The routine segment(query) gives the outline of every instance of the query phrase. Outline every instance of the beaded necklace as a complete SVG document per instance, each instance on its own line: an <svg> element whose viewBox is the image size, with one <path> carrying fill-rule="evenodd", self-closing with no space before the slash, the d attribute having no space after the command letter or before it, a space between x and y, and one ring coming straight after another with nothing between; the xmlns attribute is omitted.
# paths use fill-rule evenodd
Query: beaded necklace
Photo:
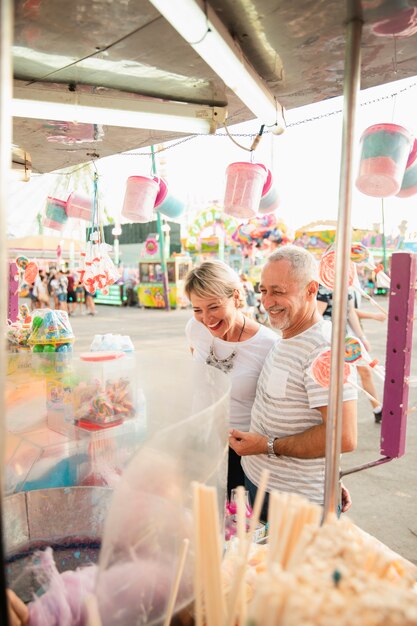
<svg viewBox="0 0 417 626"><path fill-rule="evenodd" d="M234 360L237 355L237 351L233 350L230 355L223 359L219 359L215 354L214 349L214 338L210 347L209 354L206 360L206 364L210 365L228 374L233 368L234 364ZM246 320L245 316L243 316L243 324L237 341L239 343L245 328Z"/></svg>

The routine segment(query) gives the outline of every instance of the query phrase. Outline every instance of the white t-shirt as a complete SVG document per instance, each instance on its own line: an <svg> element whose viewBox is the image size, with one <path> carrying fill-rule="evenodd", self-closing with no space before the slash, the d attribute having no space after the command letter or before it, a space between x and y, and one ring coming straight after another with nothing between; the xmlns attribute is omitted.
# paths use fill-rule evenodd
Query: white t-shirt
<svg viewBox="0 0 417 626"><path fill-rule="evenodd" d="M213 343L215 356L220 359L226 359L235 349L238 353L233 361L233 367L229 374L232 378L230 417L230 426L243 431L249 431L251 411L256 392L256 385L266 357L278 338L277 333L262 325L254 336L244 341L238 342L228 342L213 336L203 324L193 318L188 321L185 331L190 347L194 349L193 357L197 362L204 363L209 355L210 348Z"/></svg>
<svg viewBox="0 0 417 626"><path fill-rule="evenodd" d="M288 339L279 339L274 349L269 353L259 379L256 396L253 406L250 430L271 437L281 438L297 434L322 423L322 417L319 407L328 405L329 390L317 384L310 374L311 365L317 355L329 345L328 322L322 320L300 334ZM325 458L304 459L282 456L270 458L265 454L242 457L242 466L246 475L254 484L258 485L263 468L270 470L267 491L275 490L298 493L319 504L323 505L324 495L324 480ZM357 390L347 383L343 390L343 401L357 399Z"/></svg>

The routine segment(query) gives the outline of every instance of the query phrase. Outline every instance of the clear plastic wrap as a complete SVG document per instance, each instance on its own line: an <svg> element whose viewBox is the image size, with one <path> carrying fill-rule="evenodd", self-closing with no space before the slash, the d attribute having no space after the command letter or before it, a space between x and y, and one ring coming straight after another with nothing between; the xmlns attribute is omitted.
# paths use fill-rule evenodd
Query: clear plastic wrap
<svg viewBox="0 0 417 626"><path fill-rule="evenodd" d="M194 554L192 522L191 483L197 481L218 487L220 511L224 511L226 482L227 438L229 403L229 378L215 369L193 364L186 368L181 368L181 377L175 377L176 392L170 403L164 392L164 408L159 414L159 419L168 423L148 441L133 458L115 492L105 525L96 591L103 626L140 626L163 623L164 617L182 546L186 538L191 542L179 590L176 609L183 608L193 600L193 562ZM147 398L151 421L154 408L161 407L161 400L155 396L155 406L151 397Z"/></svg>

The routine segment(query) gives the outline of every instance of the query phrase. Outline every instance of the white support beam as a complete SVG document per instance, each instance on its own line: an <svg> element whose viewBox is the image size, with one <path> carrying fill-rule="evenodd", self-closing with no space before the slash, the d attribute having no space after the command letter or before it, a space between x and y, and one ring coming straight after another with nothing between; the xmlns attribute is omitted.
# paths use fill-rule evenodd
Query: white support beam
<svg viewBox="0 0 417 626"><path fill-rule="evenodd" d="M267 86L254 69L245 58L241 49L209 5L205 6L196 0L149 0L152 4L161 14L186 41L190 45L260 121L268 126L275 126L275 131L277 135L285 129L285 123L282 107L269 90Z"/></svg>
<svg viewBox="0 0 417 626"><path fill-rule="evenodd" d="M228 110L223 107L212 107L196 104L159 100L152 100L130 95L125 98L104 94L93 94L74 91L60 91L45 87L15 87L12 105L13 116L26 118L96 124L130 128L162 130L190 134L213 134L219 125L223 124Z"/></svg>

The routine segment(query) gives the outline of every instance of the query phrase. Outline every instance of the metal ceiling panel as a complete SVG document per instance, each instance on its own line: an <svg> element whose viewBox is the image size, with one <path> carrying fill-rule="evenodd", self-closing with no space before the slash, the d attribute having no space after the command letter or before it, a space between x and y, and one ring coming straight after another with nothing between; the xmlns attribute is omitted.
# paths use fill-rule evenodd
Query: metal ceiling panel
<svg viewBox="0 0 417 626"><path fill-rule="evenodd" d="M113 91L129 99L133 94L217 106L228 106L230 123L252 119L252 113L239 101L196 53L159 14L147 0L72 0L16 0L15 5L14 75L19 85L48 84L57 89L90 89L92 93L109 93ZM345 36L346 5L362 15L365 23L362 46L362 89L417 74L417 0L366 0L348 3L337 0L210 0L210 4L240 45L245 55L278 100L287 109L330 98L342 94ZM75 128L63 120L62 124L14 118L14 142L32 154L33 170L44 172L85 161L93 151L102 156L174 138L178 133L132 130L109 127L94 129L93 125Z"/></svg>

